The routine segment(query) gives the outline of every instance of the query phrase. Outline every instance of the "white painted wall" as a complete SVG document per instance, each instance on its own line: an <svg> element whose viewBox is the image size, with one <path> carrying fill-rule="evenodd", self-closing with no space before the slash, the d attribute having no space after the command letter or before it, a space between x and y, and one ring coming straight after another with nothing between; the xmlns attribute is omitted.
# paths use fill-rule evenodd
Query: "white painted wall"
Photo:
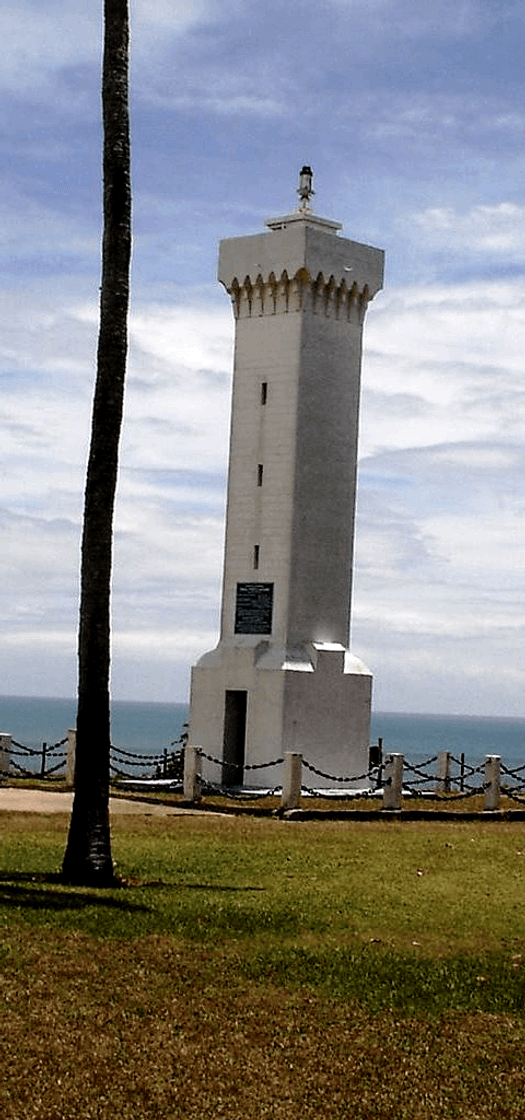
<svg viewBox="0 0 525 1120"><path fill-rule="evenodd" d="M353 549L362 328L367 302L382 284L383 253L340 237L320 220L294 217L290 225L265 234L222 242L218 275L233 298L236 329L226 536L220 640L217 649L203 656L192 674L190 742L221 759L225 690L240 689L248 692L245 764L263 763L283 756L285 751L299 751L316 767L336 775L360 774L367 770L372 676L346 649L349 636ZM234 634L237 583L273 583L274 602L272 634ZM265 786L282 781L279 768L244 775L246 784ZM218 769L204 765L204 776L219 778ZM267 383L266 404L261 403L261 383ZM258 567L254 568L254 545L259 546ZM258 485L258 464L263 466L262 485Z"/></svg>

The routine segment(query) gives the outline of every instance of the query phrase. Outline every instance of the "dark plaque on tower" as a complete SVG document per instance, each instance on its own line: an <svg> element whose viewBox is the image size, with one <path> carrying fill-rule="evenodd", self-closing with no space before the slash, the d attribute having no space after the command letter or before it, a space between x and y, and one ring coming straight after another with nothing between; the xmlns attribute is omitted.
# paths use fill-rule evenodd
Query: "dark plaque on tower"
<svg viewBox="0 0 525 1120"><path fill-rule="evenodd" d="M272 629L273 587L273 583L238 583L237 588L235 622L235 634L270 634Z"/></svg>

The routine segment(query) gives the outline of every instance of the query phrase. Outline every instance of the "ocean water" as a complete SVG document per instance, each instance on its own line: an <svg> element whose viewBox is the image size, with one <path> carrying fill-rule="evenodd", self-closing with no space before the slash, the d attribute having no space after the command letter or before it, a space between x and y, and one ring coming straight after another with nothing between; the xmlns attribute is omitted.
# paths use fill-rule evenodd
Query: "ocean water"
<svg viewBox="0 0 525 1120"><path fill-rule="evenodd" d="M374 712L372 720L371 741L383 738L383 752L401 752L411 763L419 763L443 750L449 750L458 759L463 753L469 765L478 765L487 754L499 754L505 763L514 767L525 763L525 718L507 718ZM155 703L114 701L112 705L112 741L114 746L140 754L158 755L178 741L188 714L188 706L184 704ZM43 741L50 745L63 739L75 722L76 704L75 699L59 699L0 696L0 731L10 733L17 742L33 749L40 749Z"/></svg>
<svg viewBox="0 0 525 1120"><path fill-rule="evenodd" d="M499 754L505 764L514 767L525 763L525 718L480 717L449 715L382 713L372 714L371 740L376 742L378 737L383 737L383 751L402 753L409 761L419 763L436 755L438 751L450 751L457 759L464 753L467 763L478 766L487 754Z"/></svg>
<svg viewBox="0 0 525 1120"><path fill-rule="evenodd" d="M112 706L111 732L113 745L132 752L156 755L178 741L188 714L188 704L125 702L113 701ZM76 726L76 700L26 697L0 696L0 732L11 734L16 741L32 749L41 748L43 741L50 745L63 740L69 728Z"/></svg>

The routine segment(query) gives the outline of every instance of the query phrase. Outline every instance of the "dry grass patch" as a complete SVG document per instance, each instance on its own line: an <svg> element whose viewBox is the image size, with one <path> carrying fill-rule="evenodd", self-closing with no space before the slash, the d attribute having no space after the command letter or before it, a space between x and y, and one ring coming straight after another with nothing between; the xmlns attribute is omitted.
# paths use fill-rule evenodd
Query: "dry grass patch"
<svg viewBox="0 0 525 1120"><path fill-rule="evenodd" d="M44 931L37 947L28 931L18 931L4 966L5 1019L1 1049L4 1078L0 1099L5 1120L71 1120L81 1118L140 1120L223 1116L231 1120L339 1117L426 1120L430 1117L501 1118L523 1116L525 1024L511 1017L450 1014L438 1022L400 1017L392 1011L373 1017L362 1006L331 999L307 989L290 992L274 986L244 982L230 956L210 949L189 950L166 936L116 944L96 943L85 936Z"/></svg>
<svg viewBox="0 0 525 1120"><path fill-rule="evenodd" d="M3 1017L0 1051L3 1074L0 1108L5 1120L198 1120L221 1116L231 1120L333 1120L397 1120L521 1118L525 1085L524 959L525 828L521 825L288 823L271 820L148 816L147 805L139 818L116 817L112 836L119 869L130 886L108 892L65 887L56 878L68 826L66 817L0 813L0 899Z"/></svg>

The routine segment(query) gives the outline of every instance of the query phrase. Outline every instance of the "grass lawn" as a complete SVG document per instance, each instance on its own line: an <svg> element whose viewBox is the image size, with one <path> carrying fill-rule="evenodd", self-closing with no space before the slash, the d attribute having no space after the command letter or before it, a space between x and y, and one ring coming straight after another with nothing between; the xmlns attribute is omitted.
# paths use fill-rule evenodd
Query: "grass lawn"
<svg viewBox="0 0 525 1120"><path fill-rule="evenodd" d="M125 885L110 892L63 887L57 879L69 821L64 815L0 814L0 905L3 1009L0 1108L4 1120L135 1120L226 1117L230 1120L350 1117L354 1120L525 1117L525 824L470 822L288 822L250 817L152 817L146 805L143 816L114 818L113 853Z"/></svg>

